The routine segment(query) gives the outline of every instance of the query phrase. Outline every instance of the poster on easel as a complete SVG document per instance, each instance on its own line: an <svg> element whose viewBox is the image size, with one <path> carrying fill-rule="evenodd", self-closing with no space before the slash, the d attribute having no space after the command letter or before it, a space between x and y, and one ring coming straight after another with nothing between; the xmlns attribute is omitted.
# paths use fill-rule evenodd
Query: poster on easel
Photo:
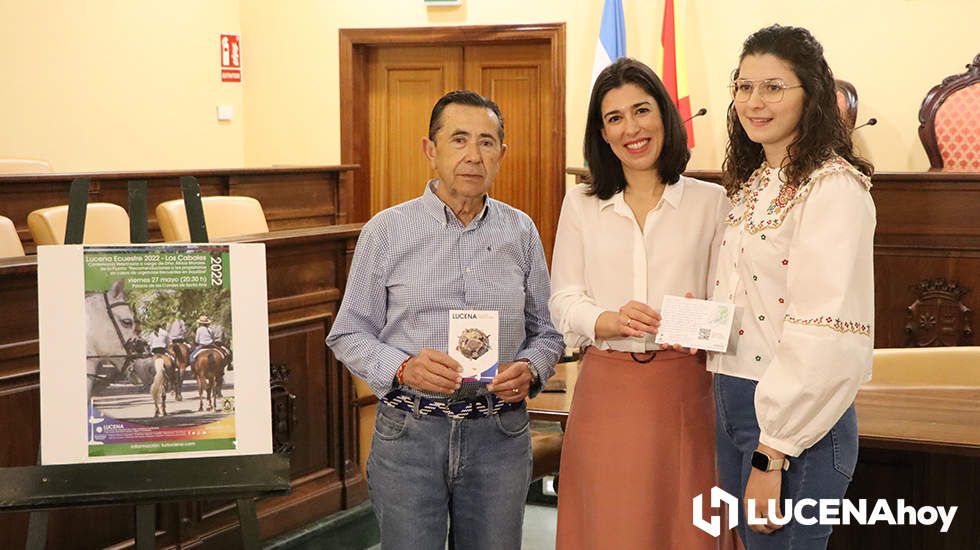
<svg viewBox="0 0 980 550"><path fill-rule="evenodd" d="M271 453L268 337L264 245L257 244L201 244L184 244L38 247L38 266L42 464L57 464Z"/></svg>

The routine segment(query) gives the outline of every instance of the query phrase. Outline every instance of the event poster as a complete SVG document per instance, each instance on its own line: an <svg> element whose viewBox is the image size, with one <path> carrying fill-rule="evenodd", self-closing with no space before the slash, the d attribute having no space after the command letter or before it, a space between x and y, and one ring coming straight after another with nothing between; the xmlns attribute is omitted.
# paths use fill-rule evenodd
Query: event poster
<svg viewBox="0 0 980 550"><path fill-rule="evenodd" d="M268 339L264 255L263 245L220 244L42 247L39 251L39 294L42 386L42 459L45 464L271 452L268 381ZM62 322L65 330L53 329Z"/></svg>

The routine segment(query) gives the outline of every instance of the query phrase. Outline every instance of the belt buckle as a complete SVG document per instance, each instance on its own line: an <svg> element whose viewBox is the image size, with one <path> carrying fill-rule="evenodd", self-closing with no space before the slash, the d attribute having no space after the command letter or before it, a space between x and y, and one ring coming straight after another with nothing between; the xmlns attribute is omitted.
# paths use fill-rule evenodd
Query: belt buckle
<svg viewBox="0 0 980 550"><path fill-rule="evenodd" d="M483 397L478 394L479 388L477 387L469 387L465 389L462 386L460 389L455 391L446 398L446 402L447 406L457 405L461 403L468 403L476 401Z"/></svg>

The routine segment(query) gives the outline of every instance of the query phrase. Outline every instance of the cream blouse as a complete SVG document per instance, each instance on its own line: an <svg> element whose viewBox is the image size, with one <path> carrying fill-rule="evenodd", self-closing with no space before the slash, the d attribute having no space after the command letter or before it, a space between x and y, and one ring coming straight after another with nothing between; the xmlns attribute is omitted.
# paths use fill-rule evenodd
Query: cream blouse
<svg viewBox="0 0 980 550"><path fill-rule="evenodd" d="M722 220L730 205L722 187L681 175L677 183L667 186L657 206L647 214L642 232L621 191L607 200L585 194L589 187L583 184L568 190L564 199L557 230L552 263L552 292L549 304L553 322L571 347L593 345L601 349L636 352L659 348L652 335L646 338L621 338L596 341L595 324L601 312L616 311L631 299L642 302L659 311L664 294L683 296L687 291L702 299L710 293L709 281L714 281L710 271L721 235Z"/></svg>
<svg viewBox="0 0 980 550"><path fill-rule="evenodd" d="M741 309L728 353L709 353L709 371L758 381L755 398L756 413L761 430L760 442L794 457L823 438L853 402L860 384L870 379L873 343L873 238L876 221L875 207L870 195L871 180L837 156L816 169L797 189L782 183L776 170L765 165L755 172L732 199L733 207L727 218L714 285L714 300L732 302Z"/></svg>

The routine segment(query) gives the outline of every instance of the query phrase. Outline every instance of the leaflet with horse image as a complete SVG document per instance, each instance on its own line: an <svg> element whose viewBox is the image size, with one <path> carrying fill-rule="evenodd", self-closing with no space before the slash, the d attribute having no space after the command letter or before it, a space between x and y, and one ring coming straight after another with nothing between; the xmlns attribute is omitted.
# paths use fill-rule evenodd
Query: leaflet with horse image
<svg viewBox="0 0 980 550"><path fill-rule="evenodd" d="M267 453L271 452L268 341L264 246L249 244L167 244L153 245L39 247L38 259L41 380L42 464Z"/></svg>
<svg viewBox="0 0 980 550"><path fill-rule="evenodd" d="M491 382L496 374L499 366L499 315L497 311L474 310L449 310L449 331L448 354L460 363L463 368L462 376L465 381Z"/></svg>

